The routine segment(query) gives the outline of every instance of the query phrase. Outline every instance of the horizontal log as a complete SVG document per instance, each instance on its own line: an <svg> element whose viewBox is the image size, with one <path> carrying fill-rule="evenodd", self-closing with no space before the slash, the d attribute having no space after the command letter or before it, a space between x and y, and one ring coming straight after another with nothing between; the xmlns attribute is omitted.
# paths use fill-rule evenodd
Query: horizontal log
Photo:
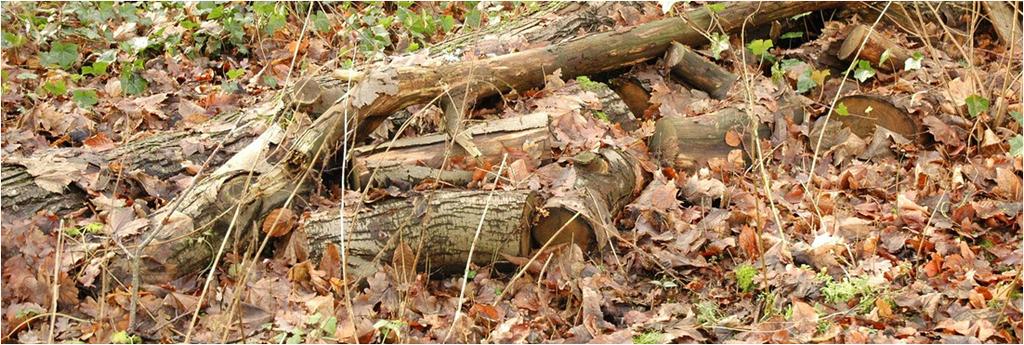
<svg viewBox="0 0 1024 345"><path fill-rule="evenodd" d="M210 158L209 165L215 168L237 153L262 132L267 125L251 114L234 112L215 118L197 128L158 133L136 140L116 145L111 149L99 151L87 147L55 148L38 152L27 158L6 156L3 162L0 178L4 187L0 193L4 201L3 214L19 218L28 217L41 210L61 215L87 207L89 196L88 191L110 194L116 189L119 195L134 198L146 195L146 191L139 179L140 173L158 180L165 180L183 174L188 174L186 164L200 166ZM28 166L52 166L70 165L82 168L69 176L72 181L59 193L40 187ZM215 147L222 142L224 146L214 155ZM159 195L160 198L170 198L175 195ZM84 175L97 176L87 180Z"/></svg>

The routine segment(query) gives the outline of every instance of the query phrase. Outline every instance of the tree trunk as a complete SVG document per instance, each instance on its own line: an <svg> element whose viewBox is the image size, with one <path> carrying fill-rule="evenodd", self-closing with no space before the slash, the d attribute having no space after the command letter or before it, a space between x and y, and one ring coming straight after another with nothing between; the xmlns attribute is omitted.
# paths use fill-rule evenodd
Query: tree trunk
<svg viewBox="0 0 1024 345"><path fill-rule="evenodd" d="M563 77L570 78L618 69L661 56L672 40L692 45L705 43L705 39L696 28L709 26L712 18L704 8L683 15L640 25L632 29L594 34L552 45L484 59L432 66L387 65L367 71L356 85L341 99L316 119L308 130L292 139L285 150L269 159L253 155L273 168L259 171L241 166L233 170L224 169L199 182L194 192L179 196L181 207L176 210L182 218L201 228L213 226L212 243L218 243L232 222L245 226L259 220L268 212L289 203L294 192L303 193L311 189L314 179L310 178L312 171L341 146L343 140L359 142L391 114L410 105L429 102L449 90L474 89L474 97L479 98L510 90L523 90L543 85L545 75L560 69ZM189 272L208 263L212 254L207 244L185 234L205 232L186 227L164 227L160 225L172 208L166 207L151 217L151 233L142 242L146 244L154 239L161 241L161 246L144 246L143 256L151 263L144 269L147 281L162 280ZM804 12L835 6L828 2L802 2L798 3L738 3L717 14L717 22L726 30L738 29L745 19L751 21L746 25L757 25ZM256 140L246 151L264 152L268 142ZM240 178L251 171L259 174L252 183Z"/></svg>

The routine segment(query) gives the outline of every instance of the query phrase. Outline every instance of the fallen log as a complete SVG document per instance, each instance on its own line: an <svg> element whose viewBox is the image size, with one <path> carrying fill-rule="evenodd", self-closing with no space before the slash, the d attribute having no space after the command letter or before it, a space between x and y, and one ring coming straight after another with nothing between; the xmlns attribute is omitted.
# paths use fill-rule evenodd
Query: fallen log
<svg viewBox="0 0 1024 345"><path fill-rule="evenodd" d="M660 56L672 41L688 44L704 44L705 38L696 28L710 26L712 18L706 9L697 9L684 15L640 25L632 29L594 34L552 45L484 59L432 66L392 64L366 71L349 92L315 120L306 132L290 138L283 151L268 158L257 154L246 158L258 160L250 164L272 167L266 170L243 166L222 170L199 182L193 192L180 196L170 203L176 207L176 216L191 223L192 227L163 227L162 223L171 215L172 207L165 207L151 217L149 234L140 242L147 245L155 239L160 246L144 246L142 255L148 262L142 273L145 281L161 281L194 271L206 265L231 224L251 224L271 210L284 206L297 194L309 191L315 182L310 173L340 147L343 141L359 142L391 114L410 105L429 102L448 90L473 89L475 99L510 90L523 90L543 85L545 74L560 68L564 77L595 74L622 68ZM836 6L830 2L801 2L803 3L733 4L716 15L717 21L726 31L739 28L744 21L749 25L757 25L809 11ZM270 142L257 140L244 152L266 152ZM247 177L250 172L258 175L251 184ZM196 225L201 229L212 227L215 231L196 231ZM208 236L207 241L196 241L196 236Z"/></svg>
<svg viewBox="0 0 1024 345"><path fill-rule="evenodd" d="M871 28L865 25L858 25L850 31L839 50L837 56L842 60L848 61L857 58L870 61L872 65L889 72L903 71L904 66L904 62L912 56L911 53L889 37L884 33L877 30L871 33ZM882 55L887 51L889 52L889 56L886 61L880 63ZM863 49L860 48L863 42ZM859 54L856 53L861 49Z"/></svg>
<svg viewBox="0 0 1024 345"><path fill-rule="evenodd" d="M3 215L19 218L28 217L41 210L61 215L87 207L90 196L86 191L110 194L116 189L119 195L133 198L143 196L147 192L139 179L147 177L163 181L182 174L190 175L209 158L210 166L216 167L237 153L262 132L267 125L251 113L233 112L215 118L197 128L159 133L100 151L85 147L49 149L24 158L6 156L2 165L1 181L4 187L0 193L4 201ZM65 165L74 169L59 170L63 176L50 184L36 179L56 172ZM222 142L222 146L214 155L215 147ZM174 195L158 195L162 198L169 198Z"/></svg>
<svg viewBox="0 0 1024 345"><path fill-rule="evenodd" d="M522 153L530 158L528 169L533 169L549 161L554 135L551 131L552 121L556 115L541 112L521 116L488 121L466 129L464 133L468 134L478 151L475 156L461 145L453 145L447 153L449 137L446 133L407 138L354 148L350 154L353 170L353 180L357 190L369 186L382 187L396 185L404 189L428 179L434 179L453 186L466 186L471 182L477 167L473 165L462 169L452 166L451 162L473 162L475 158L494 164L500 161L503 153ZM627 130L636 128L635 119L625 103L605 84L593 82L584 85L578 84L565 92L593 93L601 104L591 109L589 105L585 112L601 112L612 124L619 124Z"/></svg>
<svg viewBox="0 0 1024 345"><path fill-rule="evenodd" d="M439 190L407 197L347 207L345 216L337 208L315 212L304 221L302 229L312 258L319 259L330 243L348 251L350 271L357 280L377 271L379 264L391 261L396 250L407 245L418 260L418 266L428 272L452 272L464 266L476 231L480 231L472 262L481 266L505 260L505 256L523 257L547 243L551 245L572 242L585 249L600 248L607 243L614 218L642 187L645 177L638 164L630 155L613 149L604 149L598 154L588 152L577 156L572 165L555 169L571 169L577 178L560 193L545 198L537 192L526 190L469 191Z"/></svg>
<svg viewBox="0 0 1024 345"><path fill-rule="evenodd" d="M696 53L692 49L673 41L665 57L665 65L671 68L672 74L681 79L690 85L708 93L712 97L716 99L724 99L738 77Z"/></svg>

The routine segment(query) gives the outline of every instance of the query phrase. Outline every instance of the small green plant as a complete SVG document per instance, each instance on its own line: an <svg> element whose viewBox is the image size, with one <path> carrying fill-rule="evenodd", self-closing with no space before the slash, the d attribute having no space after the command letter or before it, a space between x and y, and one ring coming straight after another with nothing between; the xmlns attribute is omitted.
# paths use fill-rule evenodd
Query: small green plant
<svg viewBox="0 0 1024 345"><path fill-rule="evenodd" d="M738 286L741 291L746 292L751 292L754 288L754 277L758 274L758 270L753 266L749 264L745 263L734 268L734 272L736 276Z"/></svg>
<svg viewBox="0 0 1024 345"><path fill-rule="evenodd" d="M401 329L405 324L404 322L396 320L386 320L382 319L377 321L373 326L373 328L379 330L381 333L381 339L387 339L392 331L397 337L401 337Z"/></svg>
<svg viewBox="0 0 1024 345"><path fill-rule="evenodd" d="M829 330L832 326L834 324L830 321L826 319L823 319L818 322L816 329L816 334L823 334Z"/></svg>
<svg viewBox="0 0 1024 345"><path fill-rule="evenodd" d="M858 60L857 67L854 73L854 78L861 82L864 82L874 76L875 76L876 72L869 61L865 60Z"/></svg>
<svg viewBox="0 0 1024 345"><path fill-rule="evenodd" d="M657 331L647 331L634 336L633 341L634 344L660 344L664 343L664 338L665 334Z"/></svg>
<svg viewBox="0 0 1024 345"><path fill-rule="evenodd" d="M111 335L110 340L111 344L138 344L142 343L141 337L137 335L131 335L125 331L120 331Z"/></svg>
<svg viewBox="0 0 1024 345"><path fill-rule="evenodd" d="M847 107L843 102L839 102L836 106L835 109L835 113L841 116L847 116L849 115L849 111Z"/></svg>
<svg viewBox="0 0 1024 345"><path fill-rule="evenodd" d="M769 54L769 50L773 47L773 42L769 39L757 39L759 40L754 40L748 43L747 47L754 55L759 57L770 62L774 61L774 56Z"/></svg>
<svg viewBox="0 0 1024 345"><path fill-rule="evenodd" d="M830 277L826 275L825 285L821 290L826 302L834 304L845 303L854 298L859 298L857 309L862 313L867 313L872 309L879 292L869 282L867 278L863 277L845 278L840 282L836 282Z"/></svg>
<svg viewBox="0 0 1024 345"><path fill-rule="evenodd" d="M989 100L985 98L975 94L966 98L965 102L968 108L968 112L971 117L976 117L985 112L989 109L990 104Z"/></svg>
<svg viewBox="0 0 1024 345"><path fill-rule="evenodd" d="M696 305L697 311L697 319L700 324L705 325L711 325L715 324L719 321L721 317L721 313L717 304L711 301L702 301Z"/></svg>
<svg viewBox="0 0 1024 345"><path fill-rule="evenodd" d="M904 71L915 70L921 69L921 65L924 55L920 52L914 52L911 57L907 58L904 62Z"/></svg>
<svg viewBox="0 0 1024 345"><path fill-rule="evenodd" d="M650 283L663 288L673 288L678 287L678 285L674 280L666 278L661 279L663 280L651 280Z"/></svg>
<svg viewBox="0 0 1024 345"><path fill-rule="evenodd" d="M600 90L604 88L605 84L598 82L593 81L586 76L577 76L576 81L579 85L582 90L586 91L590 91L592 92Z"/></svg>
<svg viewBox="0 0 1024 345"><path fill-rule="evenodd" d="M714 32L709 36L710 42L710 50L714 59L717 60L721 59L721 53L729 49L730 49L729 36L718 32Z"/></svg>

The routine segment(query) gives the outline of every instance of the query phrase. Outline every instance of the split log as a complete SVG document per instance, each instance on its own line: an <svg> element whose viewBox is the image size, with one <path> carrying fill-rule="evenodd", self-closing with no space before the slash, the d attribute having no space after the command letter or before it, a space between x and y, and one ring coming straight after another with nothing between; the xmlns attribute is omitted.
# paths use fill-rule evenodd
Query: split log
<svg viewBox="0 0 1024 345"><path fill-rule="evenodd" d="M328 244L332 243L348 251L350 268L357 280L377 271L377 264L391 261L394 251L405 244L419 257L419 267L429 272L453 272L465 265L474 235L483 218L472 262L480 266L506 260L504 256L524 257L550 240L552 245L572 242L585 249L600 248L607 243L614 218L641 188L645 177L636 160L628 154L612 149L603 149L599 154L585 153L576 157L572 166L561 168L572 169L577 179L562 193L545 198L536 192L525 190L496 190L487 205L490 191L438 190L414 196L349 207L344 217L338 209L316 211L304 222L303 229L312 259L321 258Z"/></svg>
<svg viewBox="0 0 1024 345"><path fill-rule="evenodd" d="M116 189L119 195L136 198L147 193L138 178L149 177L163 181L181 174L187 174L188 165L200 166L210 158L210 166L216 167L237 153L262 132L266 125L251 113L233 112L218 117L194 129L163 132L115 146L109 150L99 151L85 147L48 149L25 158L6 156L2 165L2 183L4 187L0 193L4 201L3 214L19 218L29 217L42 209L60 216L86 207L90 196L87 190L103 193L111 193ZM33 172L56 166L74 166L76 171L68 172L71 182L58 192L41 188ZM212 158L215 148L223 140L223 145ZM174 195L153 195L168 199ZM122 184L115 186L119 179Z"/></svg>
<svg viewBox="0 0 1024 345"><path fill-rule="evenodd" d="M665 57L665 65L671 68L672 74L689 84L708 93L712 97L716 99L724 99L738 77L693 51L693 50L677 42L672 42Z"/></svg>
<svg viewBox="0 0 1024 345"><path fill-rule="evenodd" d="M848 61L857 58L870 61L872 65L889 72L903 71L905 61L912 56L910 52L902 47L897 42L890 38L885 33L878 31L870 32L871 28L865 25L858 25L850 31L839 50L837 55L840 59ZM889 57L885 62L880 64L881 56L887 49L889 52ZM856 54L862 43L865 45L859 54Z"/></svg>
<svg viewBox="0 0 1024 345"><path fill-rule="evenodd" d="M428 179L434 179L457 186L466 186L472 181L473 172L459 169L440 170L446 162L471 156L462 146L452 145L449 153L445 154L448 138L446 134L435 134L412 138L402 139L377 145L365 146L354 149L352 155L354 179L357 188L362 189L368 185L377 186L411 186ZM473 142L480 150L482 159L494 162L511 148L520 148L533 158L543 161L550 158L551 138L549 127L551 114L541 112L522 116L496 120L466 129L473 138Z"/></svg>
<svg viewBox="0 0 1024 345"><path fill-rule="evenodd" d="M632 29L594 34L552 45L484 59L432 66L409 66L393 64L366 71L357 85L315 121L306 132L292 138L282 153L266 159L257 155L247 157L263 161L250 163L273 167L265 170L241 166L220 171L199 182L194 192L179 196L171 205L179 205L177 217L194 226L163 227L162 222L170 216L171 208L167 207L151 216L151 232L142 242L160 241L161 246L144 246L142 255L148 262L142 275L146 281L163 281L204 267L212 257L211 243L218 244L231 223L246 225L261 219L269 211L283 206L297 193L304 193L312 189L311 171L341 146L342 140L359 142L392 113L407 106L429 102L449 90L475 90L469 99L477 99L505 91L527 89L543 85L545 74L560 69L564 78L595 74L627 67L662 55L672 41L693 45L705 43L705 38L696 28L710 26L712 18L707 9L697 9L680 16L643 24ZM830 2L800 2L802 3L734 4L716 15L717 21L725 31L736 29L747 20L747 25L757 25L809 11L836 6ZM257 140L243 152L265 152L270 142ZM195 226L202 228L212 226L210 242L195 241L197 235L207 231L196 231ZM250 171L258 175L251 184L246 177Z"/></svg>

